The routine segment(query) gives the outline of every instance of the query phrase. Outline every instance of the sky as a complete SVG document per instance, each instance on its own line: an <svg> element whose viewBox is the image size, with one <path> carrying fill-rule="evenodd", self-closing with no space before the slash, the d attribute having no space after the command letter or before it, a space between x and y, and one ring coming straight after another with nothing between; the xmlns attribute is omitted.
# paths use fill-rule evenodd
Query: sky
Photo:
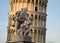
<svg viewBox="0 0 60 43"><path fill-rule="evenodd" d="M46 43L60 43L60 0L48 0L47 9L47 19L46 26L47 30L46 35ZM5 0L4 2L4 0L0 0L0 43L5 43L7 39L7 32L8 20L8 16L9 4L9 0Z"/></svg>

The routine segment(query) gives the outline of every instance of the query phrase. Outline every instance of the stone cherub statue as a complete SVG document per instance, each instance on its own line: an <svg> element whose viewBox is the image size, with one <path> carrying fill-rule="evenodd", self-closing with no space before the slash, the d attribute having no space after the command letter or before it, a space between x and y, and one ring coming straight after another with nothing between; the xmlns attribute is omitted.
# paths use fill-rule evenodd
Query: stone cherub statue
<svg viewBox="0 0 60 43"><path fill-rule="evenodd" d="M31 25L33 20L32 17L29 17L28 19L27 10L28 12L27 8L22 9L21 11L17 11L16 13L16 17L13 18L14 22L15 23L11 26L15 26L15 29L17 30L15 30L17 34L27 36L29 34L30 28ZM21 30L20 31L20 29L21 29ZM18 32L18 30L19 30L19 31Z"/></svg>
<svg viewBox="0 0 60 43"><path fill-rule="evenodd" d="M26 7L24 10L23 7L21 11L18 11L17 10L16 15L13 19L14 23L12 26L17 28L15 29L19 29L21 24L27 19L27 13L26 13L27 11Z"/></svg>
<svg viewBox="0 0 60 43"><path fill-rule="evenodd" d="M22 30L22 34L25 36L29 36L28 35L30 31L30 27L32 23L33 20L32 17L29 17L26 21L26 23L23 23L21 26Z"/></svg>

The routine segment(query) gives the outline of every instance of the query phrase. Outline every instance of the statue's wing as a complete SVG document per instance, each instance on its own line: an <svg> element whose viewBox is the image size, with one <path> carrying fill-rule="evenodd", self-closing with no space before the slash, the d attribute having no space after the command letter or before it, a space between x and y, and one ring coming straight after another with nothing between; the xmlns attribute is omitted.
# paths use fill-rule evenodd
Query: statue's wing
<svg viewBox="0 0 60 43"><path fill-rule="evenodd" d="M31 25L32 22L29 20L27 20L26 25Z"/></svg>

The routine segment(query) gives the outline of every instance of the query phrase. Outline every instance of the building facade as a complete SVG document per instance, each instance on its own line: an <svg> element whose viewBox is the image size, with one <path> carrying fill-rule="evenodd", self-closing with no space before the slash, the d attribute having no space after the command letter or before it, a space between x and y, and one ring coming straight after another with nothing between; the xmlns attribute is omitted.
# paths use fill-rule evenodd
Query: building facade
<svg viewBox="0 0 60 43"><path fill-rule="evenodd" d="M32 42L39 43L45 43L46 39L46 16L47 16L46 12L47 4L48 0L9 0L10 4L9 2L10 6L9 7L8 20L8 28L7 41L9 43L9 42L13 42L13 39L15 35L15 27L10 26L14 23L13 21L13 17L15 17L15 14L16 12L21 10L21 8L23 8L27 7L28 8L28 12L26 13L28 13L28 17L33 16L33 23L30 30L30 34L29 34L32 38Z"/></svg>

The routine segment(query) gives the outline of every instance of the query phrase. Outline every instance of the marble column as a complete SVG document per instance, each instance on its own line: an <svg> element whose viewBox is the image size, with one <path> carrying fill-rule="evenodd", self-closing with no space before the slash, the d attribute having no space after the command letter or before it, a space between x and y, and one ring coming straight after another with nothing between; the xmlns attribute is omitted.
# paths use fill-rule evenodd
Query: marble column
<svg viewBox="0 0 60 43"><path fill-rule="evenodd" d="M42 43L45 41L43 40L44 38L43 32L42 34Z"/></svg>
<svg viewBox="0 0 60 43"><path fill-rule="evenodd" d="M28 9L28 0L26 0L27 6Z"/></svg>
<svg viewBox="0 0 60 43"><path fill-rule="evenodd" d="M38 38L37 37L38 37L37 32L36 32L36 43L37 43ZM37 31L37 30L36 30Z"/></svg>
<svg viewBox="0 0 60 43"><path fill-rule="evenodd" d="M32 36L33 34L32 38L33 36L32 42L34 42L34 28L33 31Z"/></svg>
<svg viewBox="0 0 60 43"><path fill-rule="evenodd" d="M35 19L36 21L36 27L38 27L38 15L36 14L37 15L37 19Z"/></svg>
<svg viewBox="0 0 60 43"><path fill-rule="evenodd" d="M23 0L22 1L22 9L24 4L23 1Z"/></svg>
<svg viewBox="0 0 60 43"><path fill-rule="evenodd" d="M45 43L45 39L46 41L45 37L45 33L43 36L43 43Z"/></svg>
<svg viewBox="0 0 60 43"><path fill-rule="evenodd" d="M37 27L40 27L38 26L39 24L39 18L38 20L39 15L37 15Z"/></svg>
<svg viewBox="0 0 60 43"><path fill-rule="evenodd" d="M37 0L34 0L34 10L35 12L36 1Z"/></svg>
<svg viewBox="0 0 60 43"><path fill-rule="evenodd" d="M38 29L37 32L37 36L36 43L38 43Z"/></svg>
<svg viewBox="0 0 60 43"><path fill-rule="evenodd" d="M32 26L34 27L34 15L32 13L33 17L33 22Z"/></svg>
<svg viewBox="0 0 60 43"><path fill-rule="evenodd" d="M40 43L40 29L38 32L38 43Z"/></svg>
<svg viewBox="0 0 60 43"><path fill-rule="evenodd" d="M40 30L40 43L42 43L42 32Z"/></svg>
<svg viewBox="0 0 60 43"><path fill-rule="evenodd" d="M41 29L42 27L42 14L41 16Z"/></svg>
<svg viewBox="0 0 60 43"><path fill-rule="evenodd" d="M34 42L36 42L36 30L34 30Z"/></svg>
<svg viewBox="0 0 60 43"><path fill-rule="evenodd" d="M39 11L39 4L40 0L38 0L38 13Z"/></svg>

